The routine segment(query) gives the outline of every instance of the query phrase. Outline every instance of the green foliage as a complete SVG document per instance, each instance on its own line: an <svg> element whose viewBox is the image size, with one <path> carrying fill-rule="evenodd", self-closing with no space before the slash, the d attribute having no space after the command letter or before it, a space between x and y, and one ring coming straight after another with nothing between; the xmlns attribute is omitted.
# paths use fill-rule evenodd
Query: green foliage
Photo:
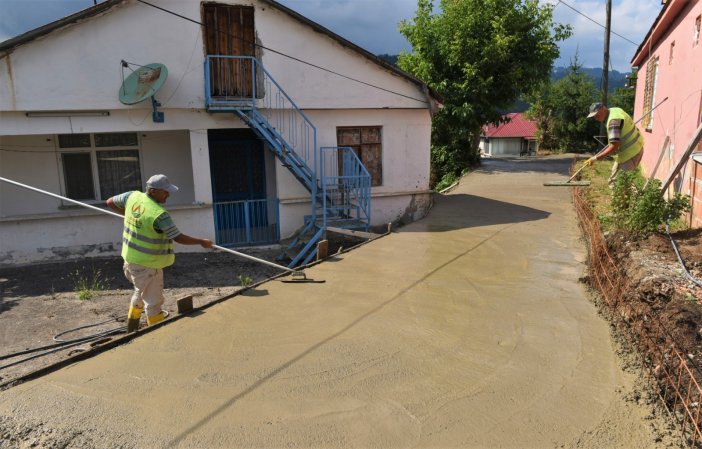
<svg viewBox="0 0 702 449"><path fill-rule="evenodd" d="M553 62L559 55L557 43L571 35L570 27L553 23L553 5L543 4L536 0L440 0L440 13L435 13L433 0L418 0L418 9L412 21L403 21L398 28L414 48L411 53L404 52L399 56L398 65L419 78L444 97L444 108L434 116L432 135L432 186L448 176L458 176L467 168L480 161L478 145L482 126L487 123L500 123L504 113L523 93L530 92L549 79Z"/></svg>
<svg viewBox="0 0 702 449"><path fill-rule="evenodd" d="M625 87L623 88L616 88L613 93L609 98L608 103L609 105L618 107L626 111L631 116L633 116L635 95L636 89L632 87ZM635 68L631 73L626 75L626 78L630 79L635 78L637 74L637 70Z"/></svg>
<svg viewBox="0 0 702 449"><path fill-rule="evenodd" d="M666 201L661 190L661 184L659 180L652 180L644 189L645 179L636 171L623 171L618 174L612 193L612 217L615 227L640 235L656 231L667 222L680 218L682 214L691 210L690 197L676 192L672 199Z"/></svg>
<svg viewBox="0 0 702 449"><path fill-rule="evenodd" d="M253 280L250 276L246 275L239 275L238 278L239 281L241 286L245 288L250 287L248 286L252 285Z"/></svg>
<svg viewBox="0 0 702 449"><path fill-rule="evenodd" d="M75 271L69 274L69 276L72 280L74 285L74 291L80 300L89 300L93 298L97 292L105 290L108 280L104 278L100 270L93 270L90 276L77 269Z"/></svg>
<svg viewBox="0 0 702 449"><path fill-rule="evenodd" d="M534 95L531 99L532 106L528 112L528 116L537 123L537 136L540 148L558 152L579 152L596 150L597 142L591 137L598 133L599 123L591 119L587 119L587 112L590 104L597 100L597 91L590 77L584 73L576 55L571 62L566 75L557 81L545 83L540 92Z"/></svg>

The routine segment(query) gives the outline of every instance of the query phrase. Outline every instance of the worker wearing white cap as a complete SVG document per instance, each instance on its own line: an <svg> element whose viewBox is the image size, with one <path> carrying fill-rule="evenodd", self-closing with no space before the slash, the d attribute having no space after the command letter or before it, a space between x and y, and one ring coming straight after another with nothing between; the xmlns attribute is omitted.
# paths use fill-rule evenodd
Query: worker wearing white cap
<svg viewBox="0 0 702 449"><path fill-rule="evenodd" d="M192 237L180 232L163 206L170 194L178 191L178 187L172 184L164 174L153 175L147 182L145 192L133 191L123 193L112 197L107 200L108 207L124 216L124 227L121 253L124 260L124 274L134 286L134 292L131 299L128 315L128 332L137 331L142 311L146 312L147 324L151 325L163 320L165 316L162 306L164 301L163 292L163 268L172 265L175 260L173 241L188 245L198 244L205 248L212 248L213 242L207 239Z"/></svg>
<svg viewBox="0 0 702 449"><path fill-rule="evenodd" d="M643 137L630 116L623 109L614 107L610 109L601 103L594 103L590 106L588 118L594 118L600 122L607 122L608 146L596 155L585 161L585 165L591 165L597 160L609 155L613 155L614 163L609 181L611 186L615 181L618 170L630 171L637 168L643 156Z"/></svg>

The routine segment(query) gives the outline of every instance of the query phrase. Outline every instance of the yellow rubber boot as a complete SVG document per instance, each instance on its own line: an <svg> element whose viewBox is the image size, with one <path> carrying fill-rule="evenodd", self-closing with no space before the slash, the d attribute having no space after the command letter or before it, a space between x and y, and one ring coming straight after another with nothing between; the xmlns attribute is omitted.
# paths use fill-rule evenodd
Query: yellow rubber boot
<svg viewBox="0 0 702 449"><path fill-rule="evenodd" d="M147 316L147 324L149 325L153 325L164 320L165 316L166 316L164 312L163 311L153 316Z"/></svg>
<svg viewBox="0 0 702 449"><path fill-rule="evenodd" d="M130 306L128 314L127 327L127 333L132 333L138 330L140 318L144 308L134 307L136 306Z"/></svg>

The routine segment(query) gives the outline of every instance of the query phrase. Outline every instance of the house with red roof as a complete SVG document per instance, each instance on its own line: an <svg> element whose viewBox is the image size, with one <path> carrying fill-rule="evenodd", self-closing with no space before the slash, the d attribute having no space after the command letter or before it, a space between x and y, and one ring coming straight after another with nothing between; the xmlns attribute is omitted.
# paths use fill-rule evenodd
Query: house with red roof
<svg viewBox="0 0 702 449"><path fill-rule="evenodd" d="M525 114L521 113L510 113L505 116L506 121L498 125L491 124L483 127L483 132L479 146L481 151L481 155L485 157L500 157L534 155L536 154L538 147L538 143L536 139L536 124L526 118Z"/></svg>

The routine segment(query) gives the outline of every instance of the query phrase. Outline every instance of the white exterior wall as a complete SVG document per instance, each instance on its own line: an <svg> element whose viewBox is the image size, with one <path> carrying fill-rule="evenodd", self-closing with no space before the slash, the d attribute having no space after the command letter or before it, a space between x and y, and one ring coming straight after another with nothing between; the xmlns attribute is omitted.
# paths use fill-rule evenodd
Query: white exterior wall
<svg viewBox="0 0 702 449"><path fill-rule="evenodd" d="M337 147L336 127L361 126L382 126L382 162L383 184L372 188L372 225L379 225L400 220L408 220L406 213L420 219L428 210L430 199L424 199L420 203L426 205L416 210L417 201L414 196L422 198L430 196L429 179L431 119L427 110L398 110L304 111L317 128L317 142L320 147ZM309 196L306 191L285 168L277 163L278 196L281 200L281 236L286 238L301 226L304 215L309 214L310 207Z"/></svg>
<svg viewBox="0 0 702 449"><path fill-rule="evenodd" d="M247 126L232 114L209 114L204 109L204 50L201 27L133 0L129 0L104 13L52 32L0 55L0 148L23 151L0 151L0 175L61 195L60 163L56 151L56 135L73 133L134 132L139 133L143 182L153 173L166 173L181 190L170 198L168 205L183 233L213 238L212 198L207 130L215 128L241 128ZM373 225L422 216L429 207L429 152L431 125L426 96L418 85L382 67L266 3L253 1L258 42L275 50L397 93L383 91L337 76L261 49L261 63L318 128L317 146L336 146L336 126L383 126L383 185L373 188ZM95 227L98 212L58 209L61 201L0 182L0 264L28 262L72 255L78 257L119 250L119 235L102 225ZM129 106L118 102L118 90L122 81L120 60L139 64L164 63L170 72L167 80L156 95L166 122L153 123L151 101ZM269 192L273 189L281 201L281 237L288 237L303 224L303 216L310 213L309 194L277 160L274 173L267 171ZM199 0L154 0L154 4L201 22ZM59 111L59 117L26 117L27 111ZM107 116L71 116L70 111L107 111ZM66 228L79 230L79 243Z"/></svg>
<svg viewBox="0 0 702 449"><path fill-rule="evenodd" d="M522 139L520 138L490 138L487 153L491 156L495 157L504 156L519 156L521 151Z"/></svg>
<svg viewBox="0 0 702 449"><path fill-rule="evenodd" d="M160 110L204 108L204 49L200 26L133 0L128 0L103 14L56 31L17 48L10 54L0 58L0 111L81 110L141 110L133 116L134 125L149 126L150 116L144 116L151 108L150 101L131 106L121 104L118 99L118 89L122 83L120 60L139 64L162 63L169 69L168 79L155 97L163 104ZM262 49L261 62L301 109L396 108L427 108L426 98L419 86L385 69L273 7L255 1L246 3L255 5L255 25L258 39L262 45L311 63L415 99L411 99L352 81ZM199 1L154 0L153 4L201 22ZM170 127L168 113L165 122L159 129ZM0 125L0 135L7 134L5 126ZM219 3L242 4L234 1L223 1Z"/></svg>
<svg viewBox="0 0 702 449"><path fill-rule="evenodd" d="M41 261L57 261L75 258L118 255L121 249L122 222L116 217L85 209L80 209L56 216L47 216L25 217L21 219L0 219L0 265L18 265ZM169 207L169 211L180 230L188 234L214 239L212 207ZM176 252L194 252L205 251L197 245L176 245Z"/></svg>

